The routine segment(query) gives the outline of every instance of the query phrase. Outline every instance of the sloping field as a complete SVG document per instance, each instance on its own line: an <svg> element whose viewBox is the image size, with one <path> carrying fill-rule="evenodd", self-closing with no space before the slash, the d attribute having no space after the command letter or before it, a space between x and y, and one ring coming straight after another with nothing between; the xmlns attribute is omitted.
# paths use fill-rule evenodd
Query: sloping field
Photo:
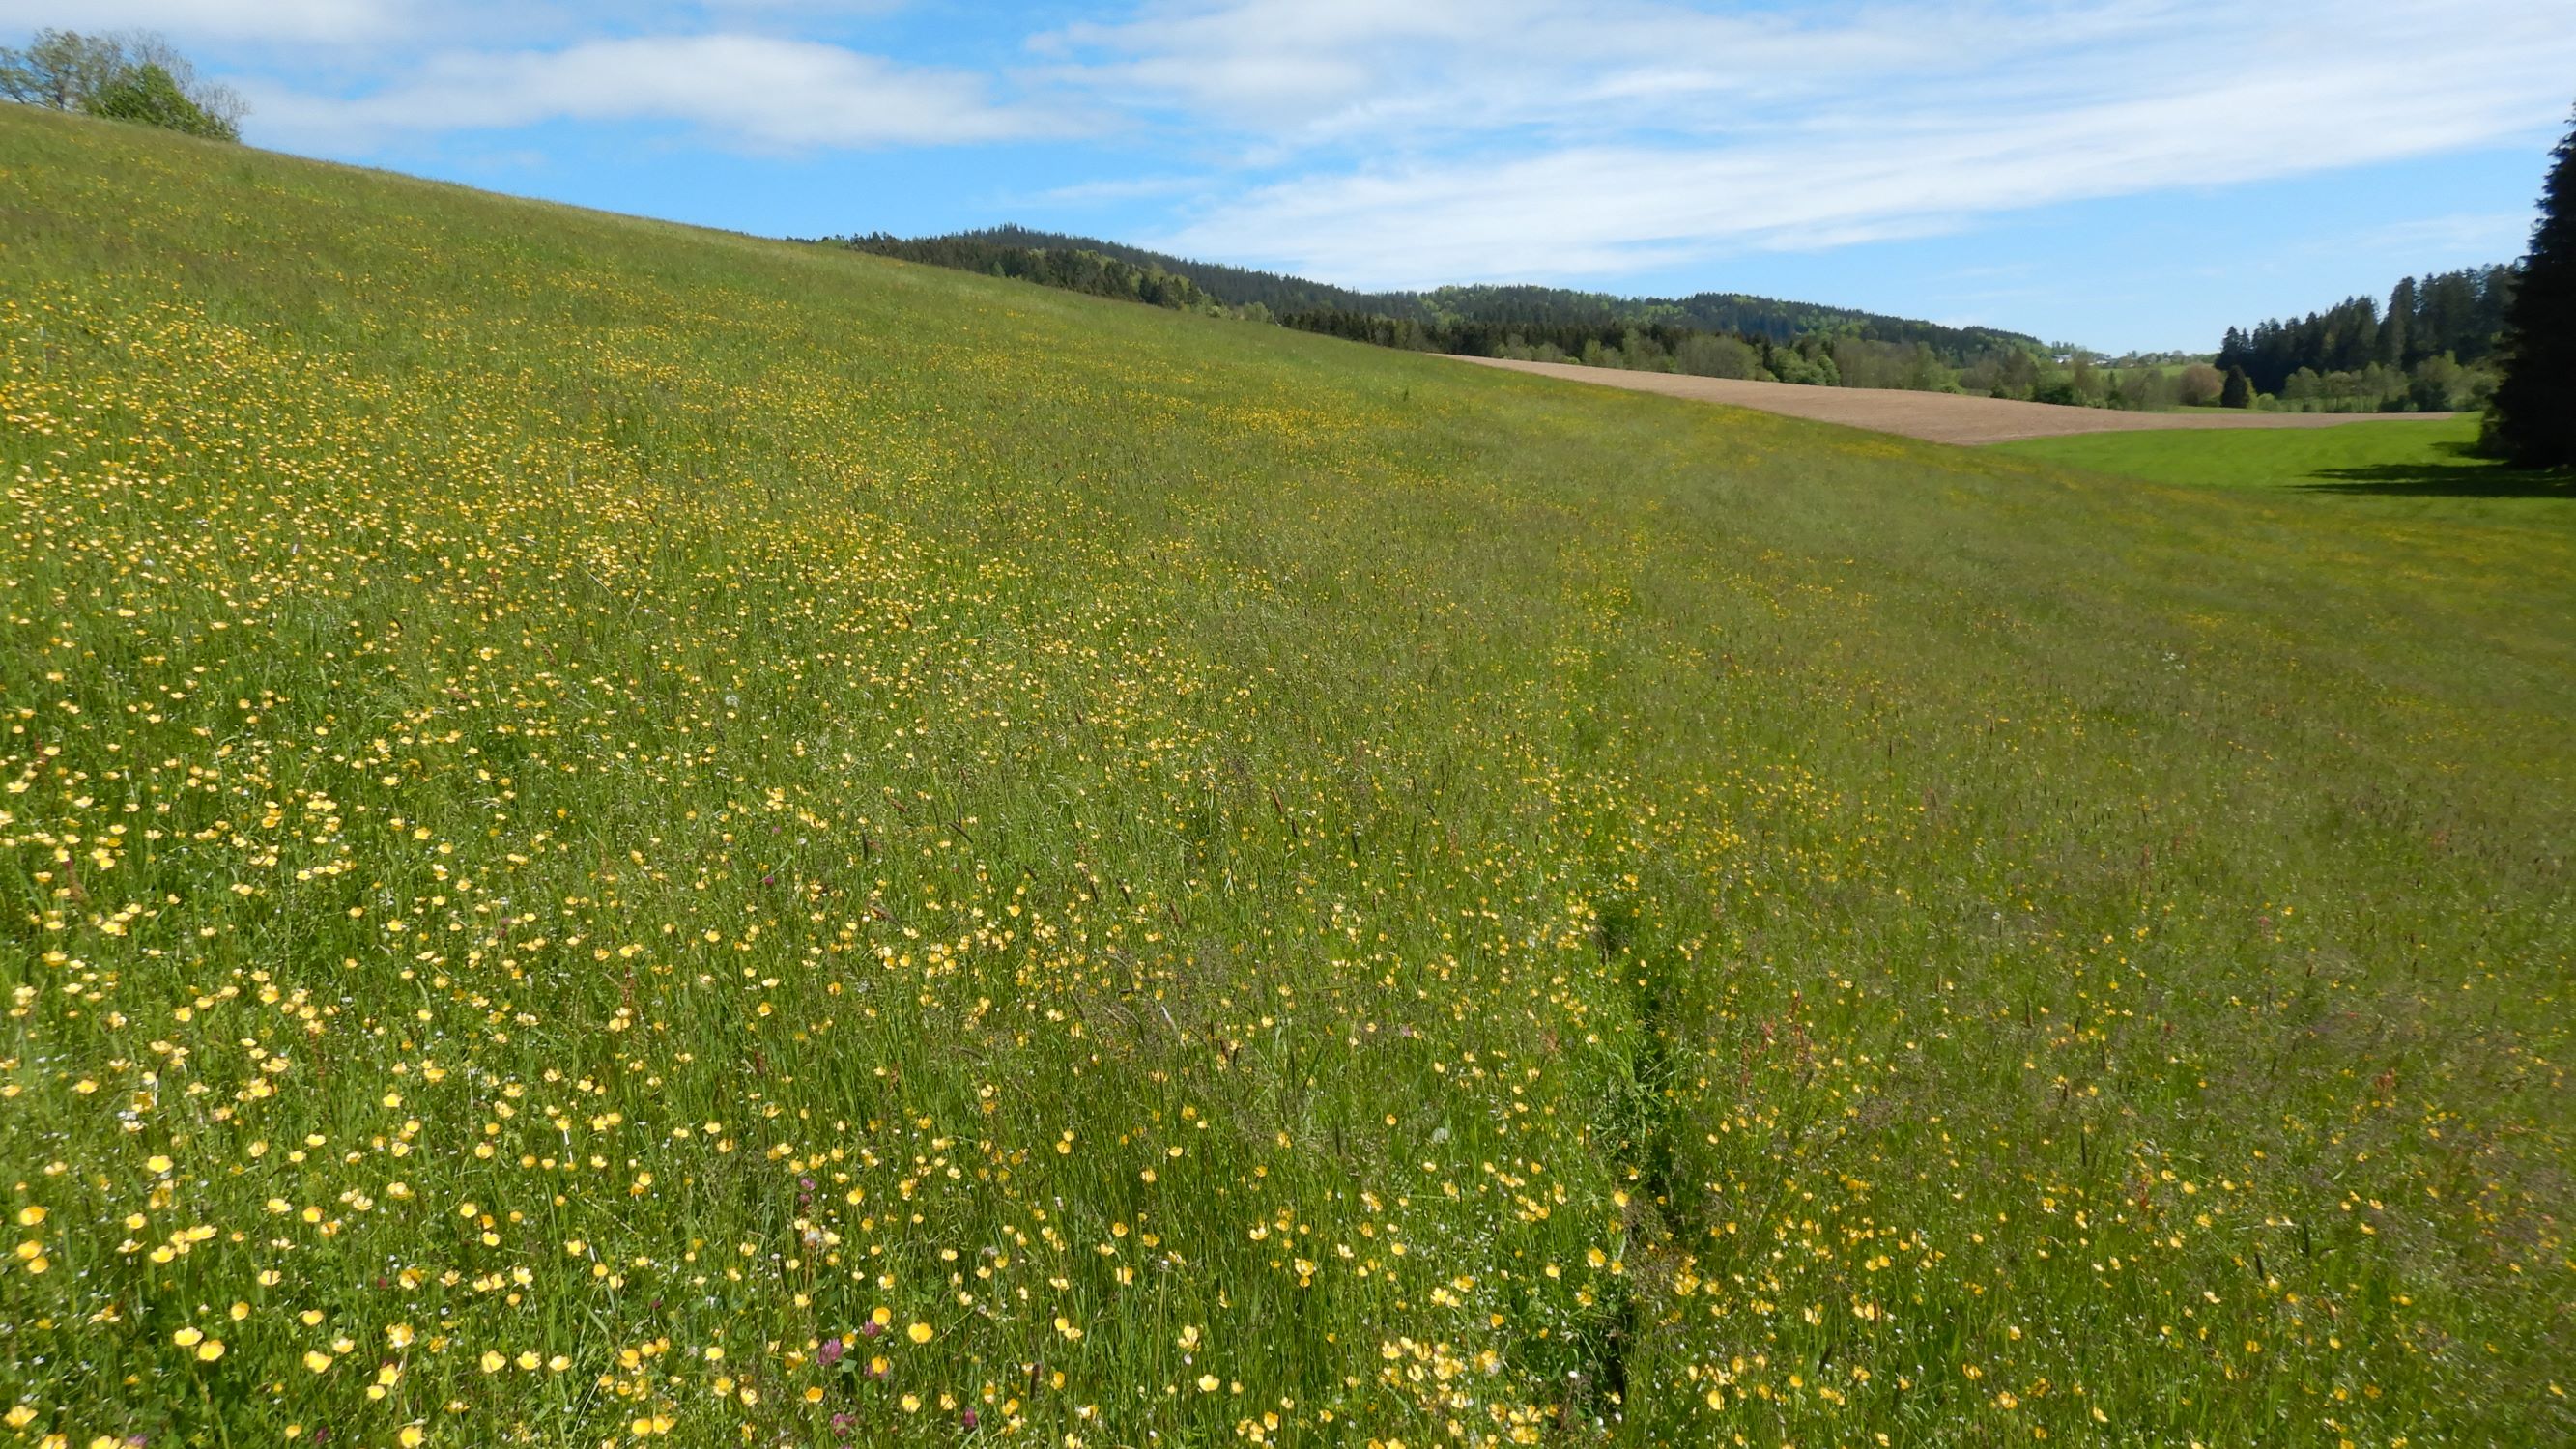
<svg viewBox="0 0 2576 1449"><path fill-rule="evenodd" d="M2570 838L2576 531L2562 510L2164 487L1765 415L1585 388L875 259L576 212L0 106L0 1212L0 1443L341 1446L990 1444L2545 1444L2571 1440Z"/></svg>
<svg viewBox="0 0 2576 1449"><path fill-rule="evenodd" d="M2202 409L2179 412L2128 412L1906 390L1820 387L1500 359L1461 357L1454 360L1610 387L1731 405L1952 444L1975 445L2085 433L2187 429L2301 429L2340 426L2363 420L2439 421L2454 417L2449 413L2348 415L2271 413Z"/></svg>

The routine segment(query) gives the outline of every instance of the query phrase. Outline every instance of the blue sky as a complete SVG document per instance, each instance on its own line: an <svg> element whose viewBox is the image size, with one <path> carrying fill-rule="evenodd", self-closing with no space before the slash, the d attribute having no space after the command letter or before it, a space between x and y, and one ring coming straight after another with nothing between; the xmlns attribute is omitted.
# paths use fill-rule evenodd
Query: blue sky
<svg viewBox="0 0 2576 1449"><path fill-rule="evenodd" d="M248 142L552 199L769 235L940 231L1016 220L1367 287L1526 280L1637 294L1736 290L2021 330L2107 349L2211 348L2224 326L2385 290L2400 275L2508 259L2522 251L2547 153L2576 101L2576 0L2362 0L2246 6L2162 0L1785 3L1652 0L1149 0L1011 5L912 0L0 0L0 30L157 28L252 100Z"/></svg>

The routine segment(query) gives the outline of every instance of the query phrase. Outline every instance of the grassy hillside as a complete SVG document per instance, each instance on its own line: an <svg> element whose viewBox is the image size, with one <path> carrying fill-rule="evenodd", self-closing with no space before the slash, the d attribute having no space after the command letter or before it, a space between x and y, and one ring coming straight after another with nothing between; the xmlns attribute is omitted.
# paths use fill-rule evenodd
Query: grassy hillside
<svg viewBox="0 0 2576 1449"><path fill-rule="evenodd" d="M2570 879L2576 577L2566 522L2529 500L2462 500L2437 518L2360 499L2167 488L807 249L574 212L0 106L0 988L0 1149L17 1243L0 1274L4 1432L48 1444L1161 1443L2541 1444L2571 1437Z"/></svg>

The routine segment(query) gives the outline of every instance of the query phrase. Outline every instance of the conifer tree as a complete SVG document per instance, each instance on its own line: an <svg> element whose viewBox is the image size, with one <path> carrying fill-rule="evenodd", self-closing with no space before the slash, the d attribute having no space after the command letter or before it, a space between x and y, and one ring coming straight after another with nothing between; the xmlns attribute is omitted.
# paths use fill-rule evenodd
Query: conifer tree
<svg viewBox="0 0 2576 1449"><path fill-rule="evenodd" d="M2489 449L2524 467L2576 466L2576 127L2556 149L2540 202L2540 216L2506 319L2504 345L2507 371L2486 421Z"/></svg>
<svg viewBox="0 0 2576 1449"><path fill-rule="evenodd" d="M2412 275L2402 279L2392 290L2380 336L2379 361L2392 367L2405 367L2417 360L2412 354L2413 339L2411 334L2416 306L2416 283Z"/></svg>
<svg viewBox="0 0 2576 1449"><path fill-rule="evenodd" d="M2241 366L2229 368L2225 376L2219 399L2221 406L2232 408L2245 408L2251 405L2253 394L2251 382L2245 370Z"/></svg>

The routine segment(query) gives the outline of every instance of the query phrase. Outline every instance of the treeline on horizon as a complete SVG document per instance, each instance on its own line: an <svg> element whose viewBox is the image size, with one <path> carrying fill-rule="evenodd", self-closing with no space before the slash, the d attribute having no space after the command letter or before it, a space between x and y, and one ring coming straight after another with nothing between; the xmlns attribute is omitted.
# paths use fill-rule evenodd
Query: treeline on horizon
<svg viewBox="0 0 2576 1449"><path fill-rule="evenodd" d="M1056 288L1182 310L1222 310L1227 305L1183 275L1091 248L1045 248L996 244L970 234L906 239L877 233L831 239L855 250L941 267L1028 281Z"/></svg>
<svg viewBox="0 0 2576 1449"><path fill-rule="evenodd" d="M1797 383L1987 393L2074 404L2143 408L2216 398L2216 374L2206 380L2207 399L2190 397L2188 381L2156 371L2109 372L2077 357L2064 361L2035 337L1729 293L1704 293L1681 299L1633 299L1539 286L1446 287L1425 292L1365 293L1290 276L1179 258L1110 242L1007 226L931 237L902 238L880 233L830 239L840 245L879 255L1183 310L1218 313L1399 349Z"/></svg>
<svg viewBox="0 0 2576 1449"><path fill-rule="evenodd" d="M1006 225L914 239L881 234L843 238L844 243L876 254L998 276L1033 277L1028 269L1041 265L1033 259L1039 255L1086 255L1188 282L1214 306L1229 310L1261 309L1253 315L1273 318L1284 313L1323 310L1383 310L1389 296L1363 293L1297 277L1181 258L1109 241ZM1401 315L1427 315L1408 308Z"/></svg>
<svg viewBox="0 0 2576 1449"><path fill-rule="evenodd" d="M2244 377L2247 405L2325 412L2468 411L2484 407L2501 380L2500 344L2519 273L2512 265L2493 265L2401 280L2391 291L2384 311L2373 297L2357 296L2305 317L2267 320L2251 329L2229 328L2216 358L2221 370Z"/></svg>
<svg viewBox="0 0 2576 1449"><path fill-rule="evenodd" d="M1426 322L1355 311L1321 310L1281 316L1283 326L1384 346L1449 354L1814 385L1959 392L2014 388L2024 398L2049 389L2047 400L2117 406L2107 388L2080 396L2053 359L2023 346L2001 343L1978 349L1943 350L1923 341L1888 341L1849 324L1778 337L1767 331L1720 330L1676 321L1531 321L1508 318L1444 318Z"/></svg>
<svg viewBox="0 0 2576 1449"><path fill-rule="evenodd" d="M2040 338L1995 329L1950 326L1848 309L1729 293L1703 293L1679 299L1636 299L1543 286L1452 286L1423 291L1364 292L1282 274L1188 259L1108 241L1008 225L931 237L904 239L881 234L847 239L864 250L994 275L1029 276L1031 253L1087 253L1190 282L1229 310L1259 305L1273 321L1293 315L1359 314L1435 327L1482 323L1516 325L1529 333L1544 328L1577 328L1615 342L1622 329L1652 325L1788 342L1814 332L1840 332L1875 341L1926 344L1953 361L1964 361L2002 346L2044 350Z"/></svg>
<svg viewBox="0 0 2576 1449"><path fill-rule="evenodd" d="M867 253L1180 310L1225 315L1396 349L1802 384L1937 391L2130 410L2218 405L2298 411L2465 411L2483 407L2501 380L2497 346L2516 276L2510 265L2470 269L2399 282L2384 313L2374 298L2356 297L2320 313L2229 330L2214 367L2204 358L2172 353L2105 360L2073 347L1999 329L1963 327L1733 293L1637 299L1542 286L1461 286L1418 292L1362 292L1293 276L1186 259L1097 239L1007 226L908 239L881 233L827 239Z"/></svg>

